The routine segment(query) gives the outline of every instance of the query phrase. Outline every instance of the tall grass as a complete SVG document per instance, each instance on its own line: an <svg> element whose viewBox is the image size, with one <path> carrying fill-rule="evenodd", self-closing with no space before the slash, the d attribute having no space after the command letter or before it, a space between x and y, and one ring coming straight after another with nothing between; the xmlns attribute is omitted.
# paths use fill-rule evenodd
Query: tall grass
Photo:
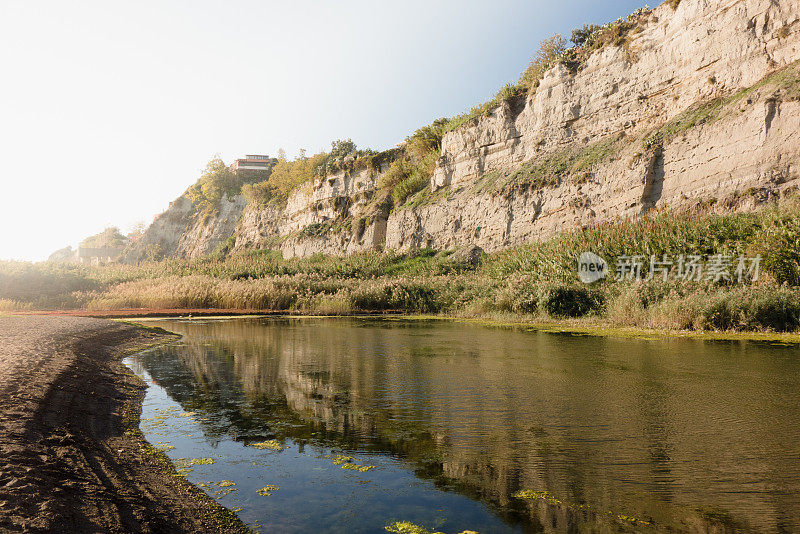
<svg viewBox="0 0 800 534"><path fill-rule="evenodd" d="M278 251L259 251L193 260L175 259L132 266L119 265L91 266L51 263L0 262L0 307L4 309L84 308L95 309L136 308L206 308L283 310L310 313L347 313L369 311L471 315L504 314L550 317L589 317L612 324L681 329L798 330L800 320L800 199L790 198L754 213L720 214L707 213L659 214L634 220L600 224L561 234L551 239L484 256L480 266L466 262L457 254L424 250L411 254L369 252L342 258L319 255L303 258L283 259ZM620 255L730 254L763 257L761 278L757 284L744 286L670 280L618 282L612 278L586 287L576 282L576 260L583 251L593 251L605 258L612 268Z"/></svg>

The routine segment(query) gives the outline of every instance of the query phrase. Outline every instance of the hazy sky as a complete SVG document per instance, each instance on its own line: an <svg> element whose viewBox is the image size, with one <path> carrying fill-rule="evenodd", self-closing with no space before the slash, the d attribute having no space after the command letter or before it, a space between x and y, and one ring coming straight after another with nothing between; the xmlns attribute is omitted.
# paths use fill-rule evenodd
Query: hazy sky
<svg viewBox="0 0 800 534"><path fill-rule="evenodd" d="M217 153L227 162L244 153L276 154L282 146L291 157L302 147L314 152L329 147L332 139L350 137L360 146L381 149L393 146L417 128L438 117L454 115L492 96L501 85L516 80L542 39L556 32L568 35L573 27L617 19L644 5L640 1L560 0L335 1L158 1L0 0L0 258L42 260L53 251L115 224L126 232L137 222L148 222L195 181L207 161Z"/></svg>

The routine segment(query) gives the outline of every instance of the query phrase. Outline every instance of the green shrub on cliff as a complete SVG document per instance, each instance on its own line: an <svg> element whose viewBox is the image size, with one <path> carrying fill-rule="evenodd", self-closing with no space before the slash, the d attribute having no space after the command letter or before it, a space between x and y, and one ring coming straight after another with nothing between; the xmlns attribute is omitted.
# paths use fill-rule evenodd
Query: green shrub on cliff
<svg viewBox="0 0 800 534"><path fill-rule="evenodd" d="M322 152L308 157L303 149L295 160L288 160L284 152L280 152L277 162L267 180L242 187L242 193L248 202L263 206L270 202L285 203L294 190L318 177L323 177L336 172L357 170L361 165L377 170L384 163L394 158L394 150L377 153L371 149L359 150L351 139L332 141L330 152Z"/></svg>
<svg viewBox="0 0 800 534"><path fill-rule="evenodd" d="M90 248L101 248L105 247L120 248L125 246L128 242L128 238L121 233L117 227L110 227L97 234L86 238L80 244L81 247Z"/></svg>
<svg viewBox="0 0 800 534"><path fill-rule="evenodd" d="M554 66L563 56L566 50L566 41L561 35L556 34L542 41L536 54L526 69L520 76L518 84L523 91L528 92L535 90L544 74L548 70Z"/></svg>
<svg viewBox="0 0 800 534"><path fill-rule="evenodd" d="M438 119L430 125L419 129L406 139L405 147L401 156L390 164L389 168L381 177L378 183L378 188L391 194L395 206L401 205L412 195L425 188L430 182L438 158L441 150L441 144L447 123L447 119Z"/></svg>
<svg viewBox="0 0 800 534"><path fill-rule="evenodd" d="M261 175L248 172L237 172L223 162L220 157L216 156L209 161L197 182L190 187L186 192L187 197L191 200L198 212L208 214L217 210L222 199L226 196L230 197L240 193L244 185L258 178Z"/></svg>

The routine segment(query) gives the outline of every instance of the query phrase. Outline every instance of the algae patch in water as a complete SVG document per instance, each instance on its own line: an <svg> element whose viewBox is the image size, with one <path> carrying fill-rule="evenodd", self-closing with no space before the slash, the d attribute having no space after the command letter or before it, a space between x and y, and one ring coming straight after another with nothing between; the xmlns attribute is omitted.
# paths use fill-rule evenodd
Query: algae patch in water
<svg viewBox="0 0 800 534"><path fill-rule="evenodd" d="M180 458L173 461L175 465L179 470L193 467L199 465L211 465L215 463L214 458Z"/></svg>
<svg viewBox="0 0 800 534"><path fill-rule="evenodd" d="M276 491L280 489L278 486L272 485L268 485L258 490L257 489L257 493L262 496L271 496L271 492Z"/></svg>
<svg viewBox="0 0 800 534"><path fill-rule="evenodd" d="M563 502L559 500L546 491L520 490L512 495L512 497L523 499L532 500L543 500L550 504L555 505L559 505Z"/></svg>
<svg viewBox="0 0 800 534"><path fill-rule="evenodd" d="M511 496L515 498L530 500L540 500L554 506L564 506L571 509L579 509L588 510L593 508L586 504L579 504L565 503L546 491L520 490ZM607 511L605 514L617 520L643 526L649 526L653 523L631 516Z"/></svg>
<svg viewBox="0 0 800 534"><path fill-rule="evenodd" d="M253 443L252 446L255 448L265 450L276 450L281 451L289 447L282 444L277 440L273 439L262 442Z"/></svg>
<svg viewBox="0 0 800 534"><path fill-rule="evenodd" d="M342 467L340 468L352 470L356 470L362 472L366 472L372 469L377 468L375 466L360 465L356 464L347 463L340 466Z"/></svg>
<svg viewBox="0 0 800 534"><path fill-rule="evenodd" d="M377 467L373 465L362 465L354 463L355 458L351 456L339 455L334 455L330 456L334 465L339 465L343 469L360 471L361 472L366 472Z"/></svg>
<svg viewBox="0 0 800 534"><path fill-rule="evenodd" d="M173 461L176 468L176 476L184 477L192 471L194 466L203 465L209 465L214 464L214 460L211 458L180 458Z"/></svg>
<svg viewBox="0 0 800 534"><path fill-rule="evenodd" d="M384 529L388 532L399 534L445 534L438 531L434 532L429 530L424 527L415 524L408 521L398 521L385 526ZM458 534L478 534L476 531L466 530Z"/></svg>
<svg viewBox="0 0 800 534"><path fill-rule="evenodd" d="M237 491L235 482L228 480L223 480L219 482L214 483L219 489L214 492L214 496L220 498L226 496L232 492Z"/></svg>

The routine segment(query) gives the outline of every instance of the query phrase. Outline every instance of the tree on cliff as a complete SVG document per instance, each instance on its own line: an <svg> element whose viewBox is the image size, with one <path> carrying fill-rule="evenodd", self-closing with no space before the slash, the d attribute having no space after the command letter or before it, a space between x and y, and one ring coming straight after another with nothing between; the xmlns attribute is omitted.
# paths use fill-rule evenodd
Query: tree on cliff
<svg viewBox="0 0 800 534"><path fill-rule="evenodd" d="M117 248L121 248L127 244L128 238L122 234L117 227L110 227L97 234L86 238L80 243L80 247L89 248L102 248L106 247Z"/></svg>

